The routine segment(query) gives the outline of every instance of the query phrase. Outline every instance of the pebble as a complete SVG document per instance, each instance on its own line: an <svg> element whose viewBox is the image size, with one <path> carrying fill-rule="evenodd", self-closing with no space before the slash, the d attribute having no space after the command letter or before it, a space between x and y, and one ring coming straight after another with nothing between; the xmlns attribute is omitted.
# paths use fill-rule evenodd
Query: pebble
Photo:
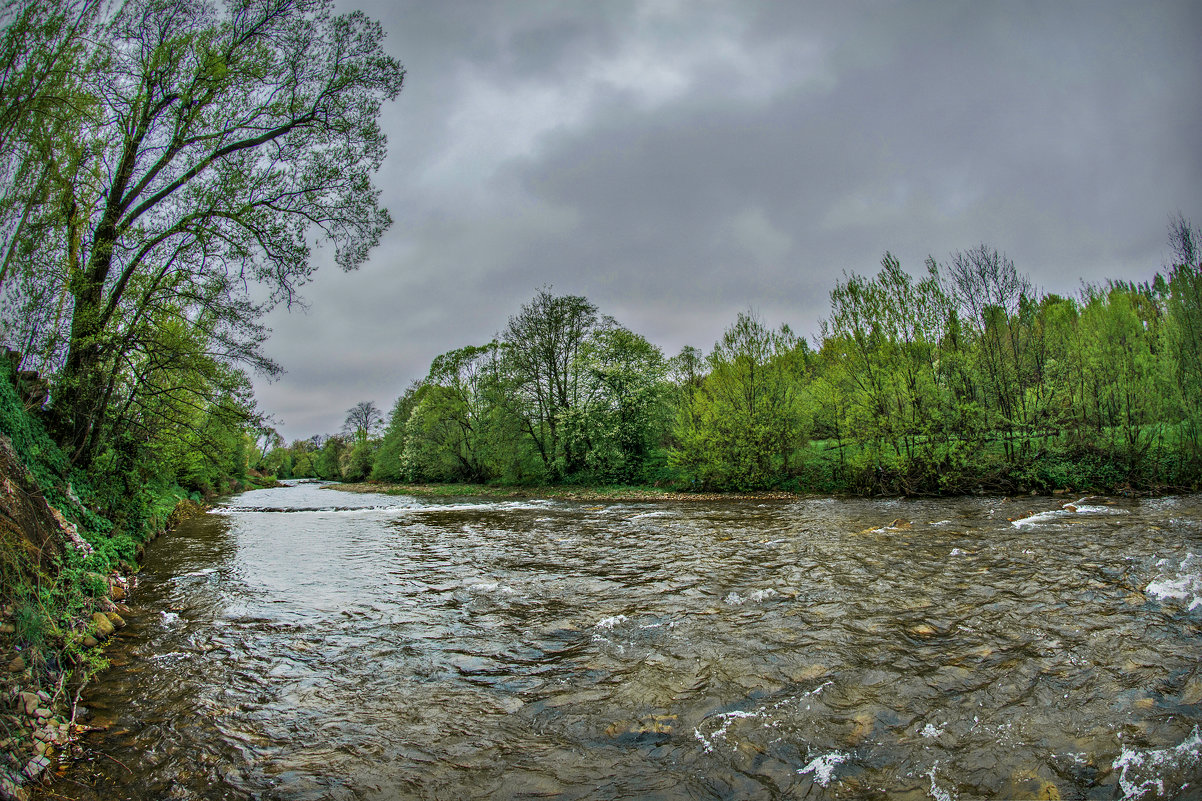
<svg viewBox="0 0 1202 801"><path fill-rule="evenodd" d="M44 708L39 708L35 709L34 715L40 719L49 719L53 714L51 710Z"/></svg>
<svg viewBox="0 0 1202 801"><path fill-rule="evenodd" d="M91 648L95 647L99 645L99 641L95 637L91 635L86 635L82 640L82 644L86 647Z"/></svg>
<svg viewBox="0 0 1202 801"><path fill-rule="evenodd" d="M26 667L26 664L22 656L17 656L10 662L8 667L10 672L14 672L15 673L24 671Z"/></svg>
<svg viewBox="0 0 1202 801"><path fill-rule="evenodd" d="M4 623L0 625L0 634L15 634L15 626L10 623Z"/></svg>

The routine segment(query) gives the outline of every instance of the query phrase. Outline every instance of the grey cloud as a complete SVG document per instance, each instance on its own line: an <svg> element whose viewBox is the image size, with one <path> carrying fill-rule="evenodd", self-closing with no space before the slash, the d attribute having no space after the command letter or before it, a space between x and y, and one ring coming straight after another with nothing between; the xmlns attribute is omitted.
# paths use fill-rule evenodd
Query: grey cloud
<svg viewBox="0 0 1202 801"><path fill-rule="evenodd" d="M956 3L920 4L418 2L362 4L390 32L389 47L408 67L407 88L383 118L392 148L379 182L397 223L366 267L352 276L325 269L306 293L312 309L306 317L273 314L271 353L290 373L259 392L264 406L283 417L287 436L337 430L346 408L364 398L385 406L443 350L488 340L540 285L582 295L671 352L687 342L707 349L740 308L755 307L769 320L812 334L827 308L827 294L844 269L873 273L885 249L916 273L925 259L985 241L1005 250L1045 289L1071 294L1081 279L1146 278L1163 263L1166 219L1178 210L1197 216L1202 178L1202 105L1195 100L1202 64L1195 33L1202 28L1202 7L1194 3Z"/></svg>

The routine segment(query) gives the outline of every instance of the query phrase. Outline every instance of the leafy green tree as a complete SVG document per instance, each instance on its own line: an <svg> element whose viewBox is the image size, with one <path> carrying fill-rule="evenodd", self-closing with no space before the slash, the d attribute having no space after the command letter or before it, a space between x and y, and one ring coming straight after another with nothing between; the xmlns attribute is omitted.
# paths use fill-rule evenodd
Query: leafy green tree
<svg viewBox="0 0 1202 801"><path fill-rule="evenodd" d="M1034 320L1032 299L1034 291L1029 279L1016 271L1014 262L987 245L982 244L969 250L954 253L950 262L940 266L948 295L956 305L959 320L965 327L976 356L975 375L985 428L1000 433L1006 456L1011 462L1027 450L1033 415L1028 403L1035 373L1030 364L1030 340Z"/></svg>
<svg viewBox="0 0 1202 801"><path fill-rule="evenodd" d="M370 478L374 481L399 481L405 478L403 470L403 455L406 444L405 432L407 423L414 409L418 405L425 390L423 382L413 382L397 400L392 410L384 433L375 454Z"/></svg>
<svg viewBox="0 0 1202 801"><path fill-rule="evenodd" d="M322 446L312 458L313 471L317 477L326 480L336 481L342 479L342 456L349 451L349 446L346 440L338 435L327 438Z"/></svg>
<svg viewBox="0 0 1202 801"><path fill-rule="evenodd" d="M589 387L579 359L581 349L602 322L594 305L581 296L554 296L544 288L509 321L502 340L505 376L509 386L505 394L540 456L548 476L556 481L583 468L586 455L579 442L563 435L562 424L565 415L587 403Z"/></svg>
<svg viewBox="0 0 1202 801"><path fill-rule="evenodd" d="M790 474L797 451L805 444L807 423L798 390L804 363L805 343L784 326L773 332L753 313L740 313L734 325L728 328L709 356L709 373L677 420L676 433L678 446L670 455L671 463L685 470L694 480L707 487L744 490L764 488L778 484Z"/></svg>
<svg viewBox="0 0 1202 801"><path fill-rule="evenodd" d="M189 314L202 310L220 320L222 337L212 350L231 360L250 360L258 370L273 368L257 351L263 333L256 320L271 303L294 301L296 290L311 274L310 243L316 239L332 244L335 261L345 270L361 265L390 221L370 180L385 154L385 139L376 122L381 104L399 93L404 70L381 50L381 28L360 13L333 16L329 0L286 0L257 4L233 4L220 13L199 0L132 0L117 10L102 32L103 56L86 76L86 89L99 102L97 112L81 133L92 157L71 190L79 212L68 235L67 282L71 310L65 359L55 391L54 409L59 435L77 459L86 462L102 443L95 430L109 412L111 374L120 369L131 332L154 306L169 302L184 304Z"/></svg>
<svg viewBox="0 0 1202 801"><path fill-rule="evenodd" d="M411 416L408 429L409 443L406 459L411 468L429 477L480 482L488 480L494 473L489 458L490 425L493 406L498 399L499 344L494 342L484 346L470 346L442 354L434 360L425 381L427 392Z"/></svg>
<svg viewBox="0 0 1202 801"><path fill-rule="evenodd" d="M292 461L292 477L299 478L310 478L317 477L308 441L298 440L292 443L289 448Z"/></svg>
<svg viewBox="0 0 1202 801"><path fill-rule="evenodd" d="M31 245L42 237L29 237L31 226L50 209L55 214L62 212L65 199L57 196L68 151L77 156L80 121L92 111L93 99L83 91L82 77L88 70L86 47L96 24L101 5L99 0L21 0L0 5L0 153L6 154L0 165L0 289L4 287L14 268L32 256ZM18 245L26 245L20 259L14 260Z"/></svg>
<svg viewBox="0 0 1202 801"><path fill-rule="evenodd" d="M340 455L340 472L343 480L349 482L358 482L365 481L370 475L374 459L374 449L368 441L356 441Z"/></svg>
<svg viewBox="0 0 1202 801"><path fill-rule="evenodd" d="M1202 463L1202 236L1192 223L1179 214L1170 224L1170 244L1173 261L1167 280L1167 344L1173 360L1173 399L1181 421L1182 441L1186 457L1196 466Z"/></svg>
<svg viewBox="0 0 1202 801"><path fill-rule="evenodd" d="M1172 367L1163 356L1162 327L1158 308L1148 293L1130 285L1112 283L1106 287L1088 287L1085 291L1085 303L1080 315L1081 347L1086 370L1093 379L1087 399L1093 406L1099 439L1107 451L1125 461L1128 476L1136 475L1155 441L1161 437Z"/></svg>
<svg viewBox="0 0 1202 801"><path fill-rule="evenodd" d="M621 327L614 326L598 330L581 346L577 366L588 385L587 402L564 412L562 418L567 437L572 440L572 452L585 453L583 471L594 480L613 482L631 482L644 479L648 462L668 427L667 407L666 362L660 350L641 336Z"/></svg>

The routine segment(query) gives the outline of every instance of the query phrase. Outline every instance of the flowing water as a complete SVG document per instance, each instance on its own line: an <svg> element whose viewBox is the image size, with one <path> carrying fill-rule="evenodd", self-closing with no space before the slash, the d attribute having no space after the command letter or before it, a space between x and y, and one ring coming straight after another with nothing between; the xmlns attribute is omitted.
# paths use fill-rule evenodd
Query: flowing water
<svg viewBox="0 0 1202 801"><path fill-rule="evenodd" d="M85 703L100 731L87 736L85 754L52 788L57 797L156 799L369 799L1120 798L1202 798L1202 497L1129 500L1018 499L725 501L688 503L430 502L300 485L246 493L156 542L149 551L126 629L109 652L114 664Z"/></svg>

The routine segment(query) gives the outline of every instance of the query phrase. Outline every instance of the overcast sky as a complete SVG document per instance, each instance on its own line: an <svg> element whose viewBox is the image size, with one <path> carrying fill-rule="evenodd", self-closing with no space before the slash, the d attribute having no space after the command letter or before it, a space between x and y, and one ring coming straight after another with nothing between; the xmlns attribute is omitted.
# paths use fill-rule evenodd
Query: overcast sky
<svg viewBox="0 0 1202 801"><path fill-rule="evenodd" d="M372 399L387 413L405 385L424 375L433 357L452 348L488 342L544 284L557 294L580 294L672 355L687 343L708 351L740 310L755 309L772 326L783 322L812 339L829 307L829 292L845 270L874 274L886 250L916 275L929 254L940 260L983 241L1003 251L1046 292L1075 293L1083 281L1148 278L1167 261L1166 225L1177 212L1202 223L1202 2L1152 2L703 2L342 0L341 10L361 9L384 24L387 49L407 67L404 92L382 114L391 152L377 180L395 223L366 266L348 275L327 264L304 292L309 310L272 313L269 352L288 372L274 383L256 380L257 396L288 439L338 431L350 405Z"/></svg>

